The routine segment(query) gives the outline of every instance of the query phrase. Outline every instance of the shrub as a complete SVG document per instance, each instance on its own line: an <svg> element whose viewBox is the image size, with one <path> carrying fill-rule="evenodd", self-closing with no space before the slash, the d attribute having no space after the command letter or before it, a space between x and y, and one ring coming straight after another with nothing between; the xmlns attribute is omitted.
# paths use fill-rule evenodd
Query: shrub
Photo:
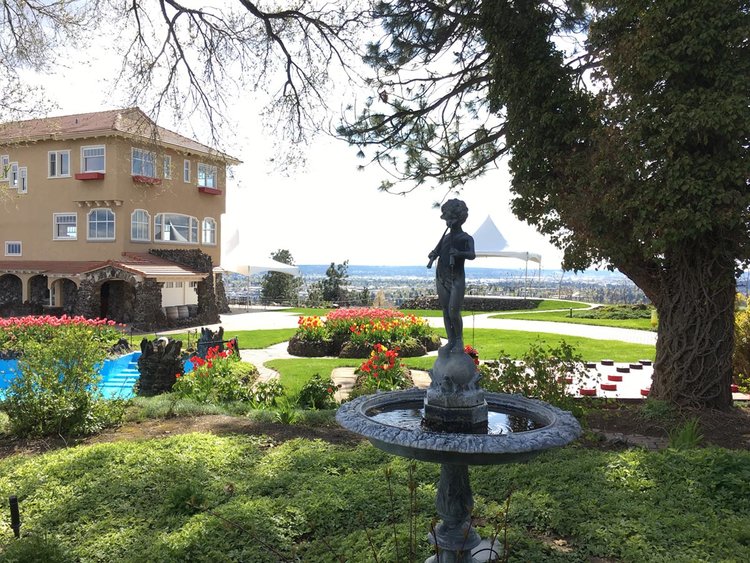
<svg viewBox="0 0 750 563"><path fill-rule="evenodd" d="M265 382L258 382L253 388L250 400L256 408L271 407L276 406L279 399L285 395L285 390L282 384L277 379L272 379Z"/></svg>
<svg viewBox="0 0 750 563"><path fill-rule="evenodd" d="M298 403L302 408L319 409L321 410L334 408L337 404L334 395L338 388L330 378L324 379L317 372L302 388L299 394Z"/></svg>
<svg viewBox="0 0 750 563"><path fill-rule="evenodd" d="M582 318L601 319L650 319L652 315L653 307L643 304L636 304L634 305L615 305L603 306L575 312L574 316Z"/></svg>
<svg viewBox="0 0 750 563"><path fill-rule="evenodd" d="M225 351L219 351L218 345L209 349L205 360L197 356L190 357L190 361L194 367L192 371L178 377L172 390L179 398L190 399L199 403L205 403L217 404L235 401L251 400L254 394L253 388L258 376L257 369L251 364L242 361L234 352L231 341Z"/></svg>
<svg viewBox="0 0 750 563"><path fill-rule="evenodd" d="M519 394L541 400L562 408L570 409L574 408L574 398L567 393L567 384L564 377L572 377L574 384L580 384L586 375L581 358L572 346L561 340L558 347L545 347L540 344L532 344L519 361L502 354L498 361L485 363L479 368L483 378L482 387L487 391Z"/></svg>
<svg viewBox="0 0 750 563"><path fill-rule="evenodd" d="M359 366L355 372L358 376L350 394L350 398L379 391L383 391L409 388L413 386L413 381L407 368L401 363L397 349L389 349L379 343L374 346L369 358Z"/></svg>
<svg viewBox="0 0 750 563"><path fill-rule="evenodd" d="M746 309L735 312L735 344L733 356L733 371L736 382L744 392L750 392L750 309Z"/></svg>
<svg viewBox="0 0 750 563"><path fill-rule="evenodd" d="M98 386L101 378L97 369L106 356L106 350L96 337L98 333L97 327L84 322L61 324L42 340L30 338L24 342L23 353L18 364L19 374L8 387L4 407L10 420L11 431L18 435L64 435L85 434L119 422L123 411L122 403L105 403Z"/></svg>

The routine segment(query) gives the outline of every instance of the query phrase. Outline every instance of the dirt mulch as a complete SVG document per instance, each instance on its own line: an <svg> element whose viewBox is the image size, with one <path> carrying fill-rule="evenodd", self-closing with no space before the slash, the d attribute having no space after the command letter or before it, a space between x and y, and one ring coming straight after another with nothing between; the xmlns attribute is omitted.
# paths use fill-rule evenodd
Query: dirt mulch
<svg viewBox="0 0 750 563"><path fill-rule="evenodd" d="M611 404L589 411L583 426L587 431L582 441L584 446L602 449L620 449L633 446L655 449L666 447L669 443L669 433L694 417L699 418L703 446L713 445L733 449L750 450L750 407L736 408L728 412L685 410L668 419L652 420L643 414L642 403L632 404ZM210 432L218 435L235 434L262 435L269 437L271 445L296 438L320 439L333 444L354 445L363 442L363 438L335 425L323 426L289 425L259 422L245 418L222 415L205 415L205 416L156 419L128 423L120 427L90 437L66 440L61 438L29 439L17 439L0 434L0 458L19 453L30 455L74 445L130 440L152 439L193 432Z"/></svg>

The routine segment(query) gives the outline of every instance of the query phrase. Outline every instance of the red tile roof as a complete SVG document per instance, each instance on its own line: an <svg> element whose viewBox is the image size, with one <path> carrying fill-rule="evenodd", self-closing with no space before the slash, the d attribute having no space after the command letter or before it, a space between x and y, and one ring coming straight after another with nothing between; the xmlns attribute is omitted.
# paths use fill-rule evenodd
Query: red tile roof
<svg viewBox="0 0 750 563"><path fill-rule="evenodd" d="M241 163L238 159L157 125L138 107L123 109L35 119L0 124L0 143L5 144L52 139L63 139L84 137L120 135L130 137L136 137L151 141L174 146L181 150L201 153L232 164Z"/></svg>
<svg viewBox="0 0 750 563"><path fill-rule="evenodd" d="M146 278L177 278L197 280L205 278L207 274L193 270L175 263L147 253L125 253L122 258L116 260L96 261L0 261L0 275L8 273L32 273L59 276L73 276L98 270L110 266L128 271Z"/></svg>

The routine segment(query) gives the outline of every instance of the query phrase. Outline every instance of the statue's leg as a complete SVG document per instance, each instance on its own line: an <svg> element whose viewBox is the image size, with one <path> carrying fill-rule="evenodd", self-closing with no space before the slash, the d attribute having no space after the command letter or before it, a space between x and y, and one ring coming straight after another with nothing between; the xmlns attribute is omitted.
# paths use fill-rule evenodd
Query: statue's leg
<svg viewBox="0 0 750 563"><path fill-rule="evenodd" d="M450 294L449 308L448 306L450 320L454 333L453 348L463 350L463 330L462 307L463 307L465 284L457 280L453 285L453 289Z"/></svg>
<svg viewBox="0 0 750 563"><path fill-rule="evenodd" d="M442 281L438 279L436 284L438 296L443 312L444 326L447 334L448 342L445 347L448 351L451 349L455 341L456 335L450 313L451 292Z"/></svg>

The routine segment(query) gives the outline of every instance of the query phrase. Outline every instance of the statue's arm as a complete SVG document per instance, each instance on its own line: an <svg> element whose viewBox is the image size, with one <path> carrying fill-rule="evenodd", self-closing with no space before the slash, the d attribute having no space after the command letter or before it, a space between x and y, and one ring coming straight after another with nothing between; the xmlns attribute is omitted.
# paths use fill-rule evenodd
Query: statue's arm
<svg viewBox="0 0 750 563"><path fill-rule="evenodd" d="M473 237L467 234L461 238L460 245L462 247L462 250L455 249L453 253L452 253L456 258L472 260L476 257Z"/></svg>

